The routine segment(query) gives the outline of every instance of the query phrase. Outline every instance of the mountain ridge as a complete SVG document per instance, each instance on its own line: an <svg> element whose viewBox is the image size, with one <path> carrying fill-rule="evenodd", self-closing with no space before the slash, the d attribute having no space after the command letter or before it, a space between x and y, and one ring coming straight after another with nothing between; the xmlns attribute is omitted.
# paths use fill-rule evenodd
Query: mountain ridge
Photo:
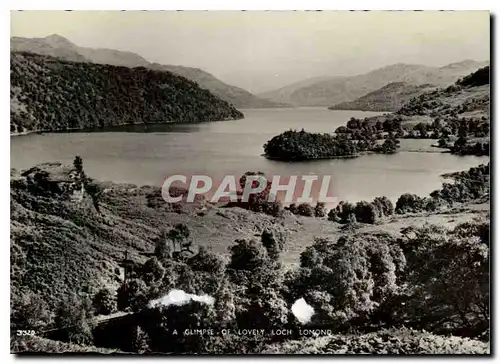
<svg viewBox="0 0 500 364"><path fill-rule="evenodd" d="M283 102L298 106L329 106L352 101L394 82L405 82L413 85L432 84L441 87L453 84L457 79L473 72L489 63L488 61L480 61L465 60L446 65L442 67L436 67L413 64L398 63L373 70L366 73L352 76L342 76L326 77L317 81L311 78L309 83L295 83L275 90L262 93L257 95L278 102Z"/></svg>
<svg viewBox="0 0 500 364"><path fill-rule="evenodd" d="M64 37L56 34L53 34L43 38L33 38L11 37L11 51L22 52L28 52L37 54L46 55L68 61L93 63L100 64L108 64L116 66L135 67L144 67L159 70L166 70L180 75L198 83L200 87L207 89L215 94L215 95L239 108L258 108L281 107L290 107L282 103L277 103L258 97L247 91L238 87L226 84L207 72L198 68L168 65L161 65L157 63L147 61L146 59L136 53L105 48L79 47Z"/></svg>

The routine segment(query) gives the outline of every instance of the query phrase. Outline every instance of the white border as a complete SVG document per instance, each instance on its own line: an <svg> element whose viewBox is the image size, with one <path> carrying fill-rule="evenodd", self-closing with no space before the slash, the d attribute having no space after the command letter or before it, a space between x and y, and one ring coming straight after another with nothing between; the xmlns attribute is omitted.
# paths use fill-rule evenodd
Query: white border
<svg viewBox="0 0 500 364"><path fill-rule="evenodd" d="M204 1L182 0L163 2L147 0L138 1L123 0L115 2L104 0L92 0L70 3L66 1L9 1L2 1L2 9L0 25L2 32L1 43L2 59L2 66L0 70L2 76L1 101L3 120L1 124L5 130L0 133L1 180L1 189L0 200L1 212L0 227L2 235L1 273L0 278L2 293L1 309L2 319L1 338L2 352L2 363L12 362L15 358L10 352L10 343L8 318L10 314L9 294L10 290L10 261L9 256L10 226L9 221L10 213L8 191L10 191L9 181L10 153L10 129L8 120L10 116L8 99L9 91L9 62L10 10L64 10L68 9L79 10L198 10L317 10L415 10L490 10L498 15L498 1L489 0L455 1L422 0L418 1L396 1L384 0L372 1L351 0L347 2L341 2L314 0L302 1L291 0L283 1L272 1L253 0L242 1L230 0ZM339 362L357 360L361 358L350 358L334 357L330 359ZM500 125L495 126L495 146L499 141ZM497 245L494 249L496 263L500 262L499 255L500 249ZM293 357L281 358L289 362L298 362L302 358ZM492 276L492 281L498 294L498 280ZM424 361L437 362L439 358L424 357ZM56 362L56 358L46 358L45 362ZM495 236L494 242L498 243L496 229L492 228ZM90 358L82 358L78 361L91 362ZM244 358L245 361L253 362L256 358ZM321 360L308 356L307 360L317 361ZM167 357L159 360L180 360ZM496 93L493 105L497 104L498 99ZM495 309L495 325L497 321L498 313ZM402 361L407 358L396 359L391 357L391 360ZM114 358L118 363L126 360ZM496 215L494 223L498 224L498 219ZM492 36L496 39L497 29ZM472 358L466 358L470 361L479 360ZM196 359L182 359L189 362ZM500 333L496 332L495 338L497 339ZM271 360L268 358L263 358L259 360ZM218 361L223 358L213 358ZM493 59L497 58L496 51ZM146 361L153 360L141 358ZM491 122L496 124L496 119Z"/></svg>

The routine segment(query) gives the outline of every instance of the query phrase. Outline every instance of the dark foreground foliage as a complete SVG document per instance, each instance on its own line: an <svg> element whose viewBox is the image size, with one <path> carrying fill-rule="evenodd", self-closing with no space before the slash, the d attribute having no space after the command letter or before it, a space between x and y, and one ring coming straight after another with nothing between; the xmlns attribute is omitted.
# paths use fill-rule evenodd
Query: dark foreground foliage
<svg viewBox="0 0 500 364"><path fill-rule="evenodd" d="M286 234L277 226L266 227L259 236L238 238L224 256L199 245L188 226L179 223L165 230L149 229L150 234L142 237L155 247L145 260L129 256L124 280L112 289L107 283L91 280L76 262L63 261L80 249L83 254L95 254L97 249L107 249L114 244L115 235L106 235L107 226L95 226L95 233L99 238L92 250L81 238L76 246L66 237L75 230L84 232L83 218L69 205L77 203L72 191L44 190L42 186L52 186L53 179L43 175L43 170L33 170L22 178L13 180L12 191L15 207L13 211L12 274L12 332L31 328L37 335L87 347L96 346L137 353L242 353L315 351L329 353L488 353L489 343L439 335L450 335L488 340L489 318L489 221L473 221L460 224L451 231L438 226L410 227L398 234L379 233L349 234L336 239L317 239L302 252L298 266L286 268L281 265L281 255L286 243ZM38 229L48 228L60 233L53 238L65 240L66 248L60 254L62 261L53 262L46 242L36 241L41 237L28 230L28 236L15 229L27 216L37 217ZM363 203L345 208L362 219L393 213L394 207L384 198L377 198L371 204ZM63 350L45 339L27 337L13 340L13 350ZM301 297L315 310L310 322L301 324L289 308ZM191 300L182 305L168 304L162 301L175 290L214 299L210 302ZM303 329L331 330L332 334L312 339L297 333ZM453 177L466 184L471 175L482 176L487 170L482 166L477 170L460 173ZM62 281L53 264L73 266L73 275L67 273ZM97 222L110 205L108 196L106 202L93 216ZM272 335L272 329L289 329L293 334L286 336ZM121 311L112 319L100 321L98 313L113 316L115 309ZM46 274L53 274L55 287L47 287ZM258 330L255 335L243 335L236 333L242 329ZM212 334L190 334L191 330L213 330ZM94 208L90 199L85 210L87 214ZM61 218L61 209L65 209L68 219ZM222 329L230 330L227 335L220 334ZM304 344L299 350L297 340ZM84 194L79 204L86 201Z"/></svg>

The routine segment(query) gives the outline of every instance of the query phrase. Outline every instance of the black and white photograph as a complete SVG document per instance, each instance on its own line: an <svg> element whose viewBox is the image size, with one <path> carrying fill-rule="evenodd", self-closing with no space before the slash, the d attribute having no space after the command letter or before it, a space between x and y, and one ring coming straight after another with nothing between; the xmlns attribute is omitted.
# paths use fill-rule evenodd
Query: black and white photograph
<svg viewBox="0 0 500 364"><path fill-rule="evenodd" d="M101 356L282 355L352 356L435 355L492 356L490 222L491 218L490 159L490 61L493 18L490 10L356 11L326 10L220 10L11 10L10 19L10 353L19 356L97 355Z"/></svg>

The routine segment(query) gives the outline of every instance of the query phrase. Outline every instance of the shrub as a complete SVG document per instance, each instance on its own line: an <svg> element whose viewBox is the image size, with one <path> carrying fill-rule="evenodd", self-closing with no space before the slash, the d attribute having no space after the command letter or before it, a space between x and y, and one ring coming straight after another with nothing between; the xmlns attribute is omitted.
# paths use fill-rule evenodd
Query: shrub
<svg viewBox="0 0 500 364"><path fill-rule="evenodd" d="M149 351L149 346L150 340L148 335L140 326L136 326L133 330L132 332L131 345L130 344L131 348L132 351L137 353L142 354Z"/></svg>
<svg viewBox="0 0 500 364"><path fill-rule="evenodd" d="M423 210L423 199L415 194L405 193L399 197L397 201L395 210L397 214L402 214L410 212L419 212Z"/></svg>
<svg viewBox="0 0 500 364"><path fill-rule="evenodd" d="M310 217L314 216L315 209L311 205L306 203L301 203L303 204L298 205L297 210L297 214L302 216L306 216Z"/></svg>
<svg viewBox="0 0 500 364"><path fill-rule="evenodd" d="M71 294L70 295L62 299L56 309L55 322L56 327L62 328L59 334L61 340L68 341L81 345L88 345L93 343L93 337L92 330L93 326L92 321L92 304L88 296L79 297L77 294Z"/></svg>
<svg viewBox="0 0 500 364"><path fill-rule="evenodd" d="M31 292L27 292L13 298L11 304L11 327L14 329L29 329L38 331L45 328L51 324L51 313L47 304L41 297Z"/></svg>
<svg viewBox="0 0 500 364"><path fill-rule="evenodd" d="M141 271L143 280L147 283L152 283L161 280L164 274L165 274L165 270L156 256L146 261L142 267Z"/></svg>
<svg viewBox="0 0 500 364"><path fill-rule="evenodd" d="M378 216L381 217L386 216L390 216L394 214L394 207L393 203L386 197L384 196L382 197L376 197L373 202L373 204L378 212Z"/></svg>
<svg viewBox="0 0 500 364"><path fill-rule="evenodd" d="M361 201L356 204L355 211L356 221L364 223L373 224L376 222L377 216L377 211L374 205L365 201Z"/></svg>
<svg viewBox="0 0 500 364"><path fill-rule="evenodd" d="M236 245L234 245L229 248L231 255L230 264L229 262L228 268L236 270L254 271L259 268L263 267L267 263L268 259L267 252L262 244L257 242L254 240L247 240L241 239L236 241Z"/></svg>
<svg viewBox="0 0 500 364"><path fill-rule="evenodd" d="M93 303L94 309L96 314L108 315L112 313L116 310L116 298L114 293L110 289L104 288L96 293L93 299Z"/></svg>
<svg viewBox="0 0 500 364"><path fill-rule="evenodd" d="M123 311L129 308L133 310L133 311L137 311L145 307L148 302L147 293L147 287L143 280L137 279L130 279L123 283L118 290L117 299L117 306L120 311Z"/></svg>
<svg viewBox="0 0 500 364"><path fill-rule="evenodd" d="M410 236L403 246L408 261L407 278L408 285L412 288L411 297L406 306L407 314L415 326L427 329L431 328L436 332L450 333L450 331L463 336L475 337L485 331L489 326L490 319L489 315L490 283L489 247L483 234L485 223L465 223L450 231L434 226L427 226L414 230L414 236Z"/></svg>
<svg viewBox="0 0 500 364"><path fill-rule="evenodd" d="M324 239L318 239L301 254L301 265L296 275L291 277L286 283L290 293L290 299L294 300L303 297L316 311L313 317L313 324L339 324L346 323L353 319L360 318L373 311L382 303L398 292L397 275L404 267L405 263L403 254L392 239L388 236L375 237L371 236L362 236L358 237L341 237L335 243Z"/></svg>
<svg viewBox="0 0 500 364"><path fill-rule="evenodd" d="M317 203L314 209L314 216L317 217L325 217L326 215L326 210L325 203L321 202L317 202Z"/></svg>

